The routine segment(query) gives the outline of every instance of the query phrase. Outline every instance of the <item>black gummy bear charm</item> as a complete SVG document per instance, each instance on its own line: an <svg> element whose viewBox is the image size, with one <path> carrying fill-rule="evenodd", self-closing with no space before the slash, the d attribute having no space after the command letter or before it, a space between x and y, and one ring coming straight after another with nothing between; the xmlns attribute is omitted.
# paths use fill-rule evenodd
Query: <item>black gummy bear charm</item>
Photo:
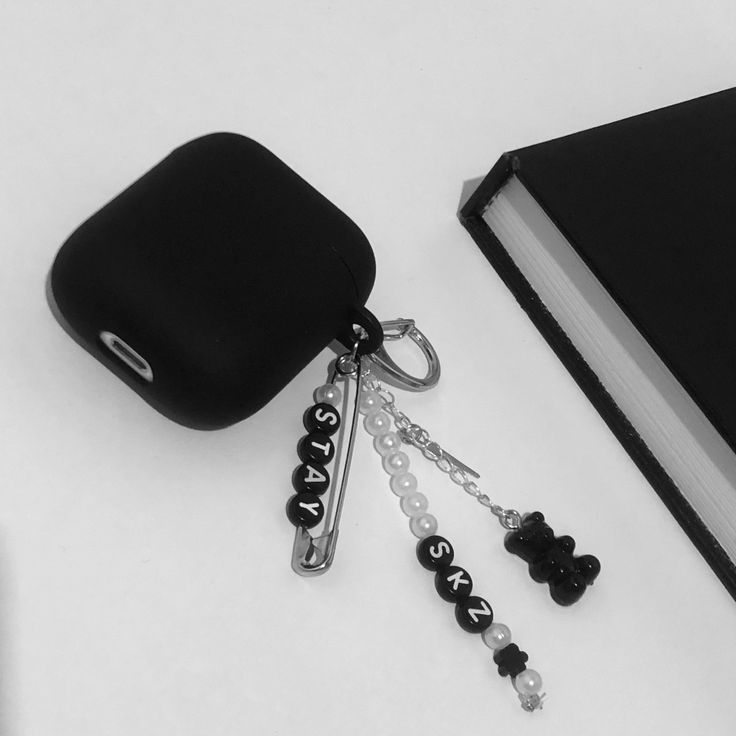
<svg viewBox="0 0 736 736"><path fill-rule="evenodd" d="M515 643L511 643L496 651L493 656L494 661L498 666L498 674L503 677L510 676L514 678L526 669L526 663L528 659L527 653L519 649Z"/></svg>
<svg viewBox="0 0 736 736"><path fill-rule="evenodd" d="M572 604L581 598L587 587L593 583L600 571L600 564L597 558L592 555L585 555L578 557L574 556L575 540L569 536L555 537L554 532L545 521L542 513L537 511L524 516L519 529L509 532L504 541L505 548L528 563L530 576L536 581L548 583L552 599L558 604L566 606Z"/></svg>

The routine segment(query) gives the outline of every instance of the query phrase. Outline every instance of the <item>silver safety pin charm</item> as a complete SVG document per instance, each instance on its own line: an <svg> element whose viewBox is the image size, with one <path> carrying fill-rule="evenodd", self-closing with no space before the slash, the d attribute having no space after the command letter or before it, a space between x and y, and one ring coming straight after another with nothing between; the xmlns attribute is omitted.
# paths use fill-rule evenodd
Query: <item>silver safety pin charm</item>
<svg viewBox="0 0 736 736"><path fill-rule="evenodd" d="M417 345L426 359L428 367L426 375L422 378L411 376L398 366L381 345L373 354L362 357L359 353L360 335L356 337L353 350L342 355L336 360L330 383L339 388L341 393L341 414L342 420L335 448L333 471L326 497L325 511L320 531L314 535L308 527L297 525L292 554L292 569L302 576L314 576L322 574L328 570L333 562L339 530L339 524L346 493L357 425L360 413L359 408L366 364L374 364L392 385L411 391L424 391L436 385L440 376L440 363L436 352L431 344L411 319L397 319L381 323L385 340L396 340L407 337Z"/></svg>
<svg viewBox="0 0 736 736"><path fill-rule="evenodd" d="M339 524L346 492L359 412L359 405L362 379L361 374L361 358L355 349L350 353L346 353L337 359L330 383L340 388L342 393L342 423L338 440L335 450L334 469L329 489L322 532L314 537L308 528L297 526L292 555L292 569L302 576L314 576L322 574L328 570L333 561L339 530Z"/></svg>

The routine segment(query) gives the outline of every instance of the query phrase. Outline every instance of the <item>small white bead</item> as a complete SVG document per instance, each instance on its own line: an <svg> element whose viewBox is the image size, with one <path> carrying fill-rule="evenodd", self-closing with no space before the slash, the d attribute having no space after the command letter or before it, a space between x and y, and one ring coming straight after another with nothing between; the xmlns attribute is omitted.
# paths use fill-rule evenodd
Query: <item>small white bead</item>
<svg viewBox="0 0 736 736"><path fill-rule="evenodd" d="M314 390L314 397L315 403L327 403L336 406L339 404L342 398L342 392L336 385L327 383Z"/></svg>
<svg viewBox="0 0 736 736"><path fill-rule="evenodd" d="M364 427L368 433L374 436L385 434L391 430L391 418L384 412L379 412L366 415L364 422Z"/></svg>
<svg viewBox="0 0 736 736"><path fill-rule="evenodd" d="M396 475L408 472L410 461L406 453L399 451L394 451L384 456L383 461L384 470L391 475Z"/></svg>
<svg viewBox="0 0 736 736"><path fill-rule="evenodd" d="M401 446L401 440L397 433L390 431L388 433L376 436L374 440L374 448L382 457L392 452L398 451Z"/></svg>
<svg viewBox="0 0 736 736"><path fill-rule="evenodd" d="M484 642L490 649L500 649L511 643L512 640L510 628L504 624L494 622L487 629L483 631L481 635Z"/></svg>
<svg viewBox="0 0 736 736"><path fill-rule="evenodd" d="M539 693L542 687L542 678L536 671L529 669L525 669L514 679L514 686L520 694L530 695Z"/></svg>
<svg viewBox="0 0 736 736"><path fill-rule="evenodd" d="M359 411L366 416L380 411L383 405L383 401L377 391L368 390L363 392L362 392L359 404Z"/></svg>
<svg viewBox="0 0 736 736"><path fill-rule="evenodd" d="M423 515L428 510L428 500L426 496L419 492L415 492L406 495L401 498L400 505L402 511L409 517L415 517Z"/></svg>
<svg viewBox="0 0 736 736"><path fill-rule="evenodd" d="M410 529L413 534L420 539L430 536L436 533L438 528L438 523L436 518L430 514L426 513L419 516L413 517L410 520Z"/></svg>
<svg viewBox="0 0 736 736"><path fill-rule="evenodd" d="M409 493L416 491L418 484L416 477L411 473L402 473L397 475L393 475L390 480L390 487L393 493L398 496L403 496Z"/></svg>

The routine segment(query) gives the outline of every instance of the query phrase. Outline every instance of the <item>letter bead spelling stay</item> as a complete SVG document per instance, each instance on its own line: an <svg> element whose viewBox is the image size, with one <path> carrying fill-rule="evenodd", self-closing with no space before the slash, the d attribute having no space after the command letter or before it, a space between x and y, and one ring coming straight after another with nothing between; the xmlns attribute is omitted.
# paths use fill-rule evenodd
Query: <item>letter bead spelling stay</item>
<svg viewBox="0 0 736 736"><path fill-rule="evenodd" d="M303 464L296 468L292 476L292 484L297 493L288 500L286 512L288 520L295 526L310 530L322 522L326 510L319 496L326 492L330 484L330 476L325 466L332 461L335 454L335 448L330 438L339 428L341 423L339 411L325 400L341 401L340 389L333 385L319 387L315 392L315 398L323 399L306 411L303 420L305 427L309 433L298 442L297 453Z"/></svg>

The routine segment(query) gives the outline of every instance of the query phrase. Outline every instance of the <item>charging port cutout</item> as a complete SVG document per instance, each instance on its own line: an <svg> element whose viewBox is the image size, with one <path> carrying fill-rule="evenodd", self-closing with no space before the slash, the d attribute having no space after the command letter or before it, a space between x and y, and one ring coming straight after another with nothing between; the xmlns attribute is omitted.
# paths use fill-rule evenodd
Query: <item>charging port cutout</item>
<svg viewBox="0 0 736 736"><path fill-rule="evenodd" d="M149 363L123 340L114 334L108 331L101 331L99 336L104 345L117 357L129 367L148 382L153 382L153 372Z"/></svg>

